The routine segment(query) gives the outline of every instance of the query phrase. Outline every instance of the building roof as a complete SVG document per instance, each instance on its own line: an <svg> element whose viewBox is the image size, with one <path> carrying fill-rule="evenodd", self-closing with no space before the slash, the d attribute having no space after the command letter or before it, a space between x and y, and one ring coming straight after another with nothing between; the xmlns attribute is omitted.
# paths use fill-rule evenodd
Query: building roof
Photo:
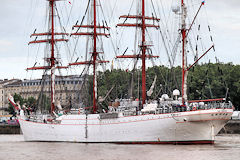
<svg viewBox="0 0 240 160"><path fill-rule="evenodd" d="M17 79L9 79L11 80L6 79L2 81L0 81L0 85L4 87L10 86L14 86L21 85L22 81L23 80Z"/></svg>

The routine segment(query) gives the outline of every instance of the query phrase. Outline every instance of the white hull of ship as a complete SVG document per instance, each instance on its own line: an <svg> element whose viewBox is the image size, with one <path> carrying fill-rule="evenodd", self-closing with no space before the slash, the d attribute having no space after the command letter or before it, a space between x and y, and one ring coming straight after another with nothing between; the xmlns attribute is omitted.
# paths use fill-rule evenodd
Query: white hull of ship
<svg viewBox="0 0 240 160"><path fill-rule="evenodd" d="M183 112L160 114L153 114L122 117L111 119L100 119L99 114L79 115L64 115L60 117L63 120L58 124L42 123L27 121L23 117L19 119L22 132L26 141L59 141L93 143L213 143L215 135L220 131L231 117L233 110L231 109L212 109L208 110L203 110Z"/></svg>

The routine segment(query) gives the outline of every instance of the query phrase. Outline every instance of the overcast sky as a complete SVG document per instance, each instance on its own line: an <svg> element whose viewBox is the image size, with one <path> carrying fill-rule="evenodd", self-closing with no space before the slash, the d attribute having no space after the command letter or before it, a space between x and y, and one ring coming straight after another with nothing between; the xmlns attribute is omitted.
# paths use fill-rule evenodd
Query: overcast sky
<svg viewBox="0 0 240 160"><path fill-rule="evenodd" d="M26 78L27 74L25 68L30 66L35 63L33 62L34 56L30 56L36 54L36 53L29 52L29 48L27 44L30 40L29 36L33 31L34 27L41 24L43 22L37 22L39 17L46 6L45 0L0 0L0 56L1 54L0 63L0 79L9 78L22 78L20 79ZM225 62L232 62L235 64L240 64L240 4L240 0L206 0L205 6L207 10L208 16L208 20L211 25L212 33L215 40L216 51L216 55L220 61ZM68 0L74 4L84 2L84 0ZM129 3L122 3L117 7L125 7L127 10ZM80 15L78 14L70 20L75 21ZM124 2L130 2L127 0L118 0ZM161 0L164 1L171 1L169 0ZM115 14L119 16L118 13L113 13ZM187 0L190 1L196 1L194 0ZM105 4L107 0L104 0Z"/></svg>

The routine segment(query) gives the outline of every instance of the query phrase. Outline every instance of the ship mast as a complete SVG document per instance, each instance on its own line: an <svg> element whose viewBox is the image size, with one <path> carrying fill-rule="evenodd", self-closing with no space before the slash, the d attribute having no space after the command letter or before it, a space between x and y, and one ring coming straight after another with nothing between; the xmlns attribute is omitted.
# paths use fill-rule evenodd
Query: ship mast
<svg viewBox="0 0 240 160"><path fill-rule="evenodd" d="M136 19L141 19L141 23L132 24L126 23L117 24L117 26L124 27L140 27L141 29L141 36L142 38L140 47L142 52L142 54L140 55L127 55L117 56L117 58L137 58L137 59L141 58L142 60L142 104L145 104L146 98L146 58L157 58L160 56L146 55L146 51L150 45L147 45L146 42L146 36L145 34L146 28L150 27L155 28L159 28L159 25L150 24L146 24L146 20L150 20L154 21L154 20L158 21L161 20L155 17L149 17L145 16L145 0L141 0L142 5L141 15L124 15L119 17L122 18L129 19L127 18Z"/></svg>
<svg viewBox="0 0 240 160"><path fill-rule="evenodd" d="M50 70L51 72L50 74L51 78L50 83L51 87L51 113L53 113L55 109L55 69L65 69L69 67L60 66L56 66L57 62L56 64L55 51L55 46L56 42L60 42L63 41L67 42L69 40L64 38L59 39L55 39L55 36L58 35L62 36L66 36L69 34L65 33L59 33L55 32L55 11L54 13L55 7L55 2L58 0L46 0L49 1L50 13L50 19L51 29L49 29L49 32L43 33L36 33L34 32L31 36L31 37L34 36L36 37L34 41L29 42L29 44L42 43L49 43L51 46L51 53L50 58L45 59L49 62L49 64L48 66L44 66L27 68L27 70ZM45 39L41 40L37 40L38 36L45 36L49 37L50 35L50 38Z"/></svg>
<svg viewBox="0 0 240 160"><path fill-rule="evenodd" d="M54 38L54 6L55 0L50 0L52 1L49 1L51 8L51 21L52 25L51 30L51 54L50 61L51 65L50 63L51 73L51 113L55 110L55 106L54 104L55 100L54 96L55 98L55 72L54 74L55 67L54 69L55 65L55 61L54 48L55 41L54 40L55 36Z"/></svg>
<svg viewBox="0 0 240 160"><path fill-rule="evenodd" d="M145 53L146 55L146 50L145 35L145 28L146 30L145 21L145 2L146 1L142 0L142 46L141 44L142 50L142 103L145 104L146 96L146 68L145 70L146 65L145 64L146 57Z"/></svg>
<svg viewBox="0 0 240 160"><path fill-rule="evenodd" d="M185 103L187 100L187 77L188 73L187 68L187 64L186 47L187 42L186 33L186 15L187 17L186 7L184 1L185 0L181 0L181 7L182 13L181 18L182 22L181 26L182 42L182 105L185 105Z"/></svg>
<svg viewBox="0 0 240 160"><path fill-rule="evenodd" d="M100 63L107 63L110 61L103 61L97 60L97 57L99 53L97 50L97 37L100 36L104 36L108 37L110 34L103 33L99 33L98 34L97 29L110 29L110 28L103 25L104 26L97 25L97 14L96 7L97 5L96 0L93 0L93 25L75 25L72 27L79 28L89 28L93 29L93 33L87 32L78 32L70 34L72 35L83 35L92 36L93 38L93 46L92 57L90 61L80 62L71 63L68 65L83 65L81 64L89 65L93 65L93 102L93 113L96 113L97 109L97 85L96 72L97 64Z"/></svg>
<svg viewBox="0 0 240 160"><path fill-rule="evenodd" d="M94 8L93 6L94 10L93 8L94 12L94 28L93 39L94 43L92 57L93 55L93 112L94 114L97 110L96 101L97 90L96 81L96 64L97 54L98 54L96 49L97 45L97 39L96 24L96 0L94 0L93 2L94 4L93 3Z"/></svg>
<svg viewBox="0 0 240 160"><path fill-rule="evenodd" d="M212 49L214 49L214 45L213 45L203 54L196 60L195 61L192 65L188 67L187 64L187 55L186 49L187 39L188 35L191 30L194 23L198 14L199 14L200 9L201 9L205 2L203 1L202 1L200 6L189 28L190 29L186 29L186 25L187 9L185 5L184 0L181 0L181 11L182 9L181 18L181 25L182 43L182 105L184 106L187 101L187 80L188 72L194 65L198 63L199 60L203 57Z"/></svg>

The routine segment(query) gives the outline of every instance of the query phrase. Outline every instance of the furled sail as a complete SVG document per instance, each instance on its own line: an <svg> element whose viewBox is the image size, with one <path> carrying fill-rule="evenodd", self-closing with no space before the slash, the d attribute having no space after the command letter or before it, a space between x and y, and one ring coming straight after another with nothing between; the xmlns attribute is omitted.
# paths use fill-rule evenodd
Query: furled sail
<svg viewBox="0 0 240 160"><path fill-rule="evenodd" d="M147 90L147 96L150 97L152 95L154 87L155 87L157 77L156 74L153 82L149 90L148 92Z"/></svg>

